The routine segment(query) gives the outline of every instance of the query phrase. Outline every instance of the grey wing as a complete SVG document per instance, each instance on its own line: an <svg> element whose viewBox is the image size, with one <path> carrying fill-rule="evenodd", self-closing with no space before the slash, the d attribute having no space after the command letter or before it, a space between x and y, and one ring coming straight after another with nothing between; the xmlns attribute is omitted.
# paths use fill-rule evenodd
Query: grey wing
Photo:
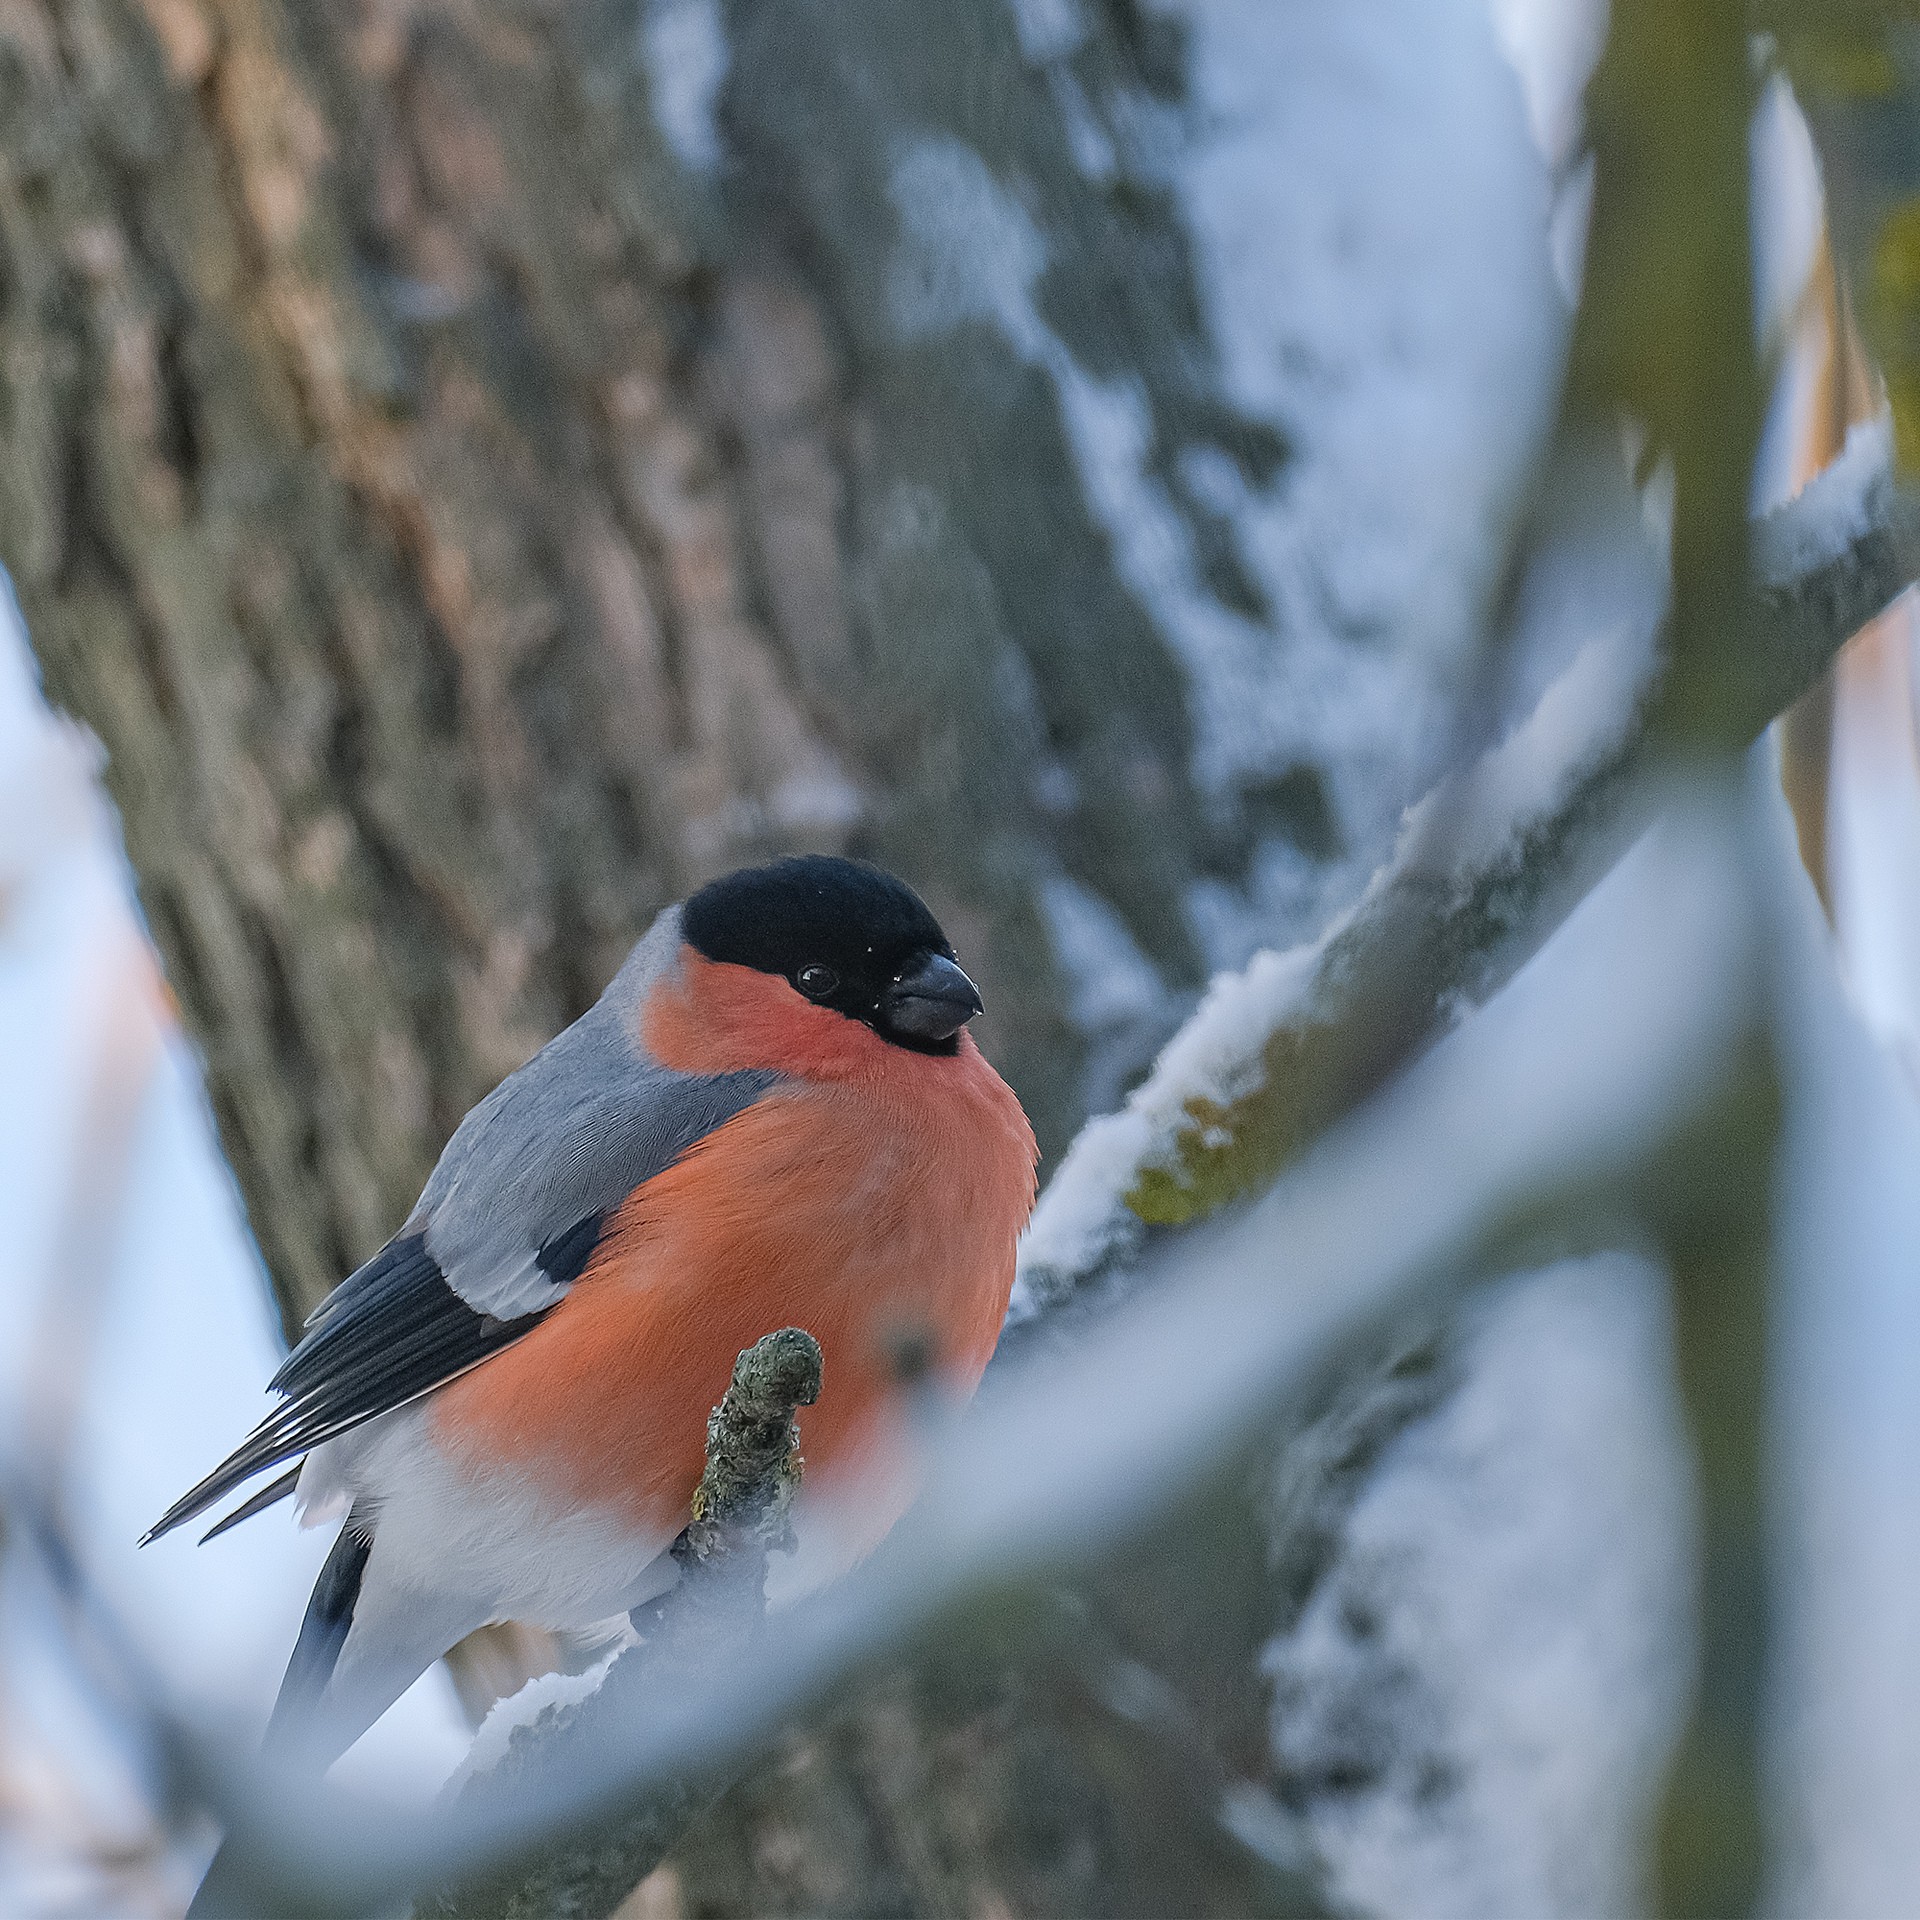
<svg viewBox="0 0 1920 1920"><path fill-rule="evenodd" d="M627 1195L776 1084L770 1071L697 1076L665 1068L643 1052L637 1027L646 997L679 966L680 909L661 914L594 1007L479 1103L455 1131L406 1228L423 1232L426 1249L460 1300L490 1318L511 1319L553 1306L585 1265L605 1218Z"/></svg>
<svg viewBox="0 0 1920 1920"><path fill-rule="evenodd" d="M414 1211L428 1250L460 1298L477 1311L503 1320L545 1309L584 1266L605 1217L637 1187L670 1165L694 1143L762 1096L779 1076L760 1071L708 1076L677 1073L647 1060L627 1037L615 1011L603 1002L477 1106L452 1139Z"/></svg>
<svg viewBox="0 0 1920 1920"><path fill-rule="evenodd" d="M265 1470L435 1389L525 1335L559 1302L588 1263L607 1217L633 1191L778 1082L771 1071L704 1076L674 1072L647 1058L631 1035L635 999L658 969L659 925L599 1003L482 1101L456 1131L402 1233L324 1299L271 1384L285 1399L233 1455L171 1508L148 1538L181 1523ZM272 1503L263 1494L244 1511Z"/></svg>

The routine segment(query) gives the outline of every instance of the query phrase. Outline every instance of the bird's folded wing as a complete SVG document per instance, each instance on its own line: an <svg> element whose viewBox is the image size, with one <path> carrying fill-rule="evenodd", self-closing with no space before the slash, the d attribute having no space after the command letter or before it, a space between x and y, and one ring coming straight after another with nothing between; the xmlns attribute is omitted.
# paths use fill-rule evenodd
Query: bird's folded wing
<svg viewBox="0 0 1920 1920"><path fill-rule="evenodd" d="M325 1298L270 1384L286 1398L229 1458L172 1506L145 1536L150 1541L203 1511L256 1475L438 1388L526 1334L559 1304L589 1262L606 1220L639 1187L765 1092L776 1076L754 1073L690 1077L636 1061L616 1079L588 1074L565 1036L495 1091L456 1133L406 1229Z"/></svg>
<svg viewBox="0 0 1920 1920"><path fill-rule="evenodd" d="M271 1384L288 1397L228 1459L166 1511L146 1536L150 1541L196 1515L257 1474L445 1383L528 1332L551 1308L503 1321L474 1310L453 1290L426 1249L424 1232L398 1236L329 1297L351 1296L320 1318L290 1354Z"/></svg>

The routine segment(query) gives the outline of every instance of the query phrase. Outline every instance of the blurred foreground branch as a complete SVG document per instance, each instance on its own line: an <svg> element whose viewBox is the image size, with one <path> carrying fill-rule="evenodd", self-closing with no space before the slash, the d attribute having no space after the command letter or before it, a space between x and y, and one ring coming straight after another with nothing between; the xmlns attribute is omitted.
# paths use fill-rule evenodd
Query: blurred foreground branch
<svg viewBox="0 0 1920 1920"><path fill-rule="evenodd" d="M1633 652L1626 635L1597 634L1513 733L1410 810L1397 848L1357 903L1309 947L1257 956L1243 973L1221 978L1122 1110L1085 1127L1043 1197L1024 1248L1012 1324L1063 1304L1135 1253L1145 1226L1181 1226L1266 1187L1284 1165L1466 1007L1484 1003L1542 944L1652 818L1650 727L1660 674L1635 680L1621 658ZM1844 643L1920 574L1920 517L1894 483L1885 421L1856 429L1834 465L1752 528L1755 579L1744 632L1752 657L1736 691L1742 706L1726 716L1728 736L1749 740L1815 681Z"/></svg>
<svg viewBox="0 0 1920 1920"><path fill-rule="evenodd" d="M663 1676L716 1670L748 1648L764 1620L767 1555L790 1544L789 1509L801 1475L795 1411L818 1400L822 1355L812 1335L786 1327L739 1354L728 1391L709 1421L705 1470L694 1500L692 1521L672 1550L681 1576L670 1591L635 1614L643 1640L616 1658L597 1690L572 1706L548 1706L532 1722L515 1727L495 1764L467 1776L457 1795L461 1809L481 1817L526 1796L537 1775L567 1771L597 1725L643 1715ZM465 1920L537 1920L559 1913L591 1920L609 1914L660 1861L694 1817L722 1788L724 1776L683 1772L667 1776L586 1826L570 1829L492 1872L422 1900L419 1913Z"/></svg>
<svg viewBox="0 0 1920 1920"><path fill-rule="evenodd" d="M1251 1213L1161 1248L1161 1285L1031 1379L1018 1379L929 1466L926 1497L891 1546L820 1606L785 1617L777 1648L754 1632L766 1547L746 1521L730 1590L691 1578L592 1700L509 1746L509 1765L483 1776L424 1828L208 1758L206 1787L276 1893L272 1911L363 1912L406 1886L455 1884L442 1913L605 1912L659 1857L715 1781L783 1718L886 1652L1102 1552L1146 1517L1167 1512L1351 1346L1470 1261L1487 1236L1544 1190L1602 1180L1650 1151L1722 1067L1744 1018L1740 935L1714 927L1736 862L1723 828L1709 825L1606 959L1607 1008L1576 980L1518 1030L1498 1006L1468 1023ZM1290 956L1269 956L1219 990L1164 1058L1148 1090L1191 1133L1190 1089L1210 1073L1228 1101L1286 1086L1265 1071L1264 1044L1353 1008L1359 964L1428 917L1408 971L1440 1018L1512 972L1660 802L1645 772L1646 687L1626 687L1610 637L1596 642L1513 736L1411 817L1399 855L1328 941ZM1913 542L1887 476L1885 434L1864 433L1830 473L1759 531L1755 635L1782 701L1905 582ZM1152 1153L1091 1152L1116 1124L1091 1128L1067 1173L1117 1206ZM702 1515L717 1526L756 1512L750 1472ZM764 1458L784 1471L784 1423ZM726 1595L747 1600L728 1638Z"/></svg>
<svg viewBox="0 0 1920 1920"><path fill-rule="evenodd" d="M630 1888L703 1802L704 1788L764 1740L768 1729L885 1653L1094 1557L1148 1517L1170 1511L1343 1353L1474 1259L1488 1237L1543 1192L1615 1178L1653 1149L1718 1074L1749 1017L1738 915L1723 899L1738 863L1721 823L1695 820L1639 912L1603 956L1610 1002L1596 1008L1586 978L1533 988L1529 1018L1496 1005L1451 1036L1254 1210L1160 1249L1164 1280L1031 1378L1016 1378L928 1464L925 1497L887 1550L820 1604L784 1617L777 1647L753 1630L766 1546L746 1523L737 1572L753 1583L738 1636L674 1659L672 1634L703 1631L707 1577L691 1579L596 1696L519 1744L525 1764L485 1775L429 1823L397 1819L207 1757L208 1794L276 1892L275 1911L364 1912L406 1887L455 1884L439 1910L466 1915L537 1912L610 1910L574 1897ZM1162 1089L1183 1064L1259 1059L1262 1038L1351 992L1336 943L1387 926L1384 893L1461 931L1461 952L1431 938L1420 950L1427 980L1493 985L1564 916L1599 864L1659 803L1640 771L1646 691L1612 707L1595 700L1597 647L1547 697L1531 720L1470 773L1448 823L1453 865L1438 865L1419 809L1396 861L1326 944L1261 962L1217 993L1155 1073ZM1904 582L1910 543L1886 477L1884 438L1865 437L1758 542L1770 613L1755 629L1784 679L1813 668ZM754 1514L751 1473L702 1520ZM1109 1195L1124 1193L1140 1163L1109 1155ZM1256 1024L1246 996L1257 990L1270 1017Z"/></svg>
<svg viewBox="0 0 1920 1920"><path fill-rule="evenodd" d="M329 1784L292 1793L257 1765L211 1778L226 1825L288 1896L266 1910L365 1914L407 1887L447 1883L617 1816L668 1782L714 1776L763 1744L770 1730L901 1648L957 1633L1113 1550L1156 1517L1175 1513L1346 1354L1475 1266L1551 1193L1613 1191L1667 1141L1720 1076L1756 1012L1753 940L1724 789L1668 816L1583 913L1580 937L1544 953L1525 981L1435 1047L1255 1206L1181 1237L1155 1254L1159 1280L1041 1366L1013 1370L982 1408L927 1452L920 1500L873 1559L732 1656L661 1671L642 1712L597 1706L568 1722L569 1767L533 1769L479 1811L462 1797L427 1822L356 1804Z"/></svg>

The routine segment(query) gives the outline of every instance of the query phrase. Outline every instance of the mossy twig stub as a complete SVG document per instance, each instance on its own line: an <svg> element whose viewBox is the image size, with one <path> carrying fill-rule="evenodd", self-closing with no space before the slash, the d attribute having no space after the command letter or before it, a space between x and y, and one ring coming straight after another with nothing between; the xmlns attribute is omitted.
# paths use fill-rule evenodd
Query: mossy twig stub
<svg viewBox="0 0 1920 1920"><path fill-rule="evenodd" d="M816 1340L798 1328L786 1328L767 1336L738 1356L727 1393L709 1418L704 1473L693 1500L692 1521L674 1551L684 1568L704 1565L743 1546L742 1531L769 1548L786 1545L789 1531L786 1518L801 1472L795 1413L816 1402L821 1387L822 1357Z"/></svg>
<svg viewBox="0 0 1920 1920"><path fill-rule="evenodd" d="M592 1762L603 1728L647 1710L663 1686L738 1654L764 1621L767 1554L790 1545L789 1511L802 1473L795 1414L819 1398L823 1357L812 1335L785 1327L740 1353L727 1392L708 1420L705 1468L692 1504L692 1519L672 1549L681 1578L667 1593L634 1614L643 1641L618 1657L595 1692L571 1706L553 1706L513 1732L497 1764L464 1780L458 1798L468 1809L510 1804L538 1774ZM421 1898L416 1913L467 1920L534 1920L559 1915L598 1920L615 1909L726 1784L724 1780L679 1776L483 1876Z"/></svg>

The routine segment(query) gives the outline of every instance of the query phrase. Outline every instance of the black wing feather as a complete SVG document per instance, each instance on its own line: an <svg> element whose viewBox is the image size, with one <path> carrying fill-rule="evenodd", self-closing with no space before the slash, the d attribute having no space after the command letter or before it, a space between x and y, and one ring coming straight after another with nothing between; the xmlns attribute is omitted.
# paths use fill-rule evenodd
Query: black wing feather
<svg viewBox="0 0 1920 1920"><path fill-rule="evenodd" d="M569 1286L583 1272L600 1240L606 1212L597 1210L545 1241L536 1252L536 1262L549 1281L557 1288Z"/></svg>
<svg viewBox="0 0 1920 1920"><path fill-rule="evenodd" d="M295 1493L301 1466L297 1464L264 1488L251 1496L202 1535L199 1544L203 1545Z"/></svg>
<svg viewBox="0 0 1920 1920"><path fill-rule="evenodd" d="M452 1289L426 1248L424 1233L409 1233L397 1238L338 1287L308 1321L308 1330L270 1382L286 1399L229 1458L173 1505L144 1537L150 1541L198 1514L255 1475L431 1391L532 1331L550 1308L504 1320L474 1310ZM600 1228L598 1217L555 1239L555 1265L574 1274L584 1267Z"/></svg>

